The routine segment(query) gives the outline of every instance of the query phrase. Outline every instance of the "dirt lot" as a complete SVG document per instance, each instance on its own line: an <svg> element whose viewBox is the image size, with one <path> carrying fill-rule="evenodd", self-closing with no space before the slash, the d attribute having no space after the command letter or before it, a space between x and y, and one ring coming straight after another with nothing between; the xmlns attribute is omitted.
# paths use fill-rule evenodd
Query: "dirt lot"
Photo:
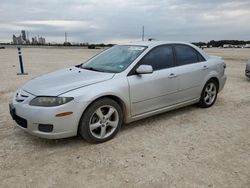
<svg viewBox="0 0 250 188"><path fill-rule="evenodd" d="M25 76L16 76L19 69L16 49L6 49L0 50L0 175L0 187L123 187L215 187L219 188L226 187L241 187L250 188L250 82L244 77L245 63L250 57L250 49L208 49L209 54L222 56L226 59L228 80L224 89L219 95L216 103L212 108L202 109L192 106L166 113L133 123L125 126L115 139L103 144L91 145L85 142L79 137L57 140L47 140L34 137L15 127L9 115L8 108L8 102L15 90L28 80L34 77L57 69L74 65L95 54L99 50L67 49L28 49L23 49L25 68L29 75Z"/></svg>

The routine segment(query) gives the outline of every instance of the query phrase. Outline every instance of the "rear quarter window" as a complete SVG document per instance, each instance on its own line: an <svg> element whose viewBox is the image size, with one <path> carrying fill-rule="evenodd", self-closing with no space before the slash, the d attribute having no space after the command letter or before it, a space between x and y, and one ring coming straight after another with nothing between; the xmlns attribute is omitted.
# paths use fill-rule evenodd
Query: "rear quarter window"
<svg viewBox="0 0 250 188"><path fill-rule="evenodd" d="M202 62L206 61L204 57L198 52L197 51L198 58L198 62Z"/></svg>
<svg viewBox="0 0 250 188"><path fill-rule="evenodd" d="M174 45L175 52L176 56L177 64L180 65L186 65L205 61L205 60L196 50L191 47L187 45Z"/></svg>

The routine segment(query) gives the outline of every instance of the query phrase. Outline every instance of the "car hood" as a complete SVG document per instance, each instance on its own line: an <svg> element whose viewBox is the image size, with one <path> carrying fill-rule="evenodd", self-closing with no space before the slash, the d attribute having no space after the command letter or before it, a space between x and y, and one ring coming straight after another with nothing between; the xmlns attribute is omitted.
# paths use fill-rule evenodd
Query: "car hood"
<svg viewBox="0 0 250 188"><path fill-rule="evenodd" d="M110 73L98 72L90 70L82 69L76 67L72 67L70 68L64 69L49 73L38 77L31 80L25 84L22 88L24 90L34 95L39 96L57 96L66 92L83 87L107 80L111 79L114 75L114 73Z"/></svg>

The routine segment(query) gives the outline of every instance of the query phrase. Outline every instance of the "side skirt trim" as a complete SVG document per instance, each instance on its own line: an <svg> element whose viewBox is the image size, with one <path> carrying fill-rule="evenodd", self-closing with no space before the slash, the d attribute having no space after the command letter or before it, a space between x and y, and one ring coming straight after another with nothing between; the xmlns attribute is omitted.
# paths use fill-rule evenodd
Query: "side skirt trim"
<svg viewBox="0 0 250 188"><path fill-rule="evenodd" d="M158 114L166 112L172 110L180 108L186 106L197 103L198 101L199 103L199 98L195 98L193 99L179 103L173 105L158 109L152 111L146 112L145 113L133 116L130 118L127 119L129 120L125 123L129 123L135 121Z"/></svg>

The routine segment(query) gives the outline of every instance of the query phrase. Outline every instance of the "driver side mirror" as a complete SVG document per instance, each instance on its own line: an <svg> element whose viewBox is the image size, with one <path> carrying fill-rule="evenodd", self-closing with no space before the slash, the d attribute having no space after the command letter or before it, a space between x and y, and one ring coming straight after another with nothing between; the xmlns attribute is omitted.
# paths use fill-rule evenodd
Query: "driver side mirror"
<svg viewBox="0 0 250 188"><path fill-rule="evenodd" d="M153 69L151 65L141 65L136 69L136 73L141 74L149 74L153 73Z"/></svg>

